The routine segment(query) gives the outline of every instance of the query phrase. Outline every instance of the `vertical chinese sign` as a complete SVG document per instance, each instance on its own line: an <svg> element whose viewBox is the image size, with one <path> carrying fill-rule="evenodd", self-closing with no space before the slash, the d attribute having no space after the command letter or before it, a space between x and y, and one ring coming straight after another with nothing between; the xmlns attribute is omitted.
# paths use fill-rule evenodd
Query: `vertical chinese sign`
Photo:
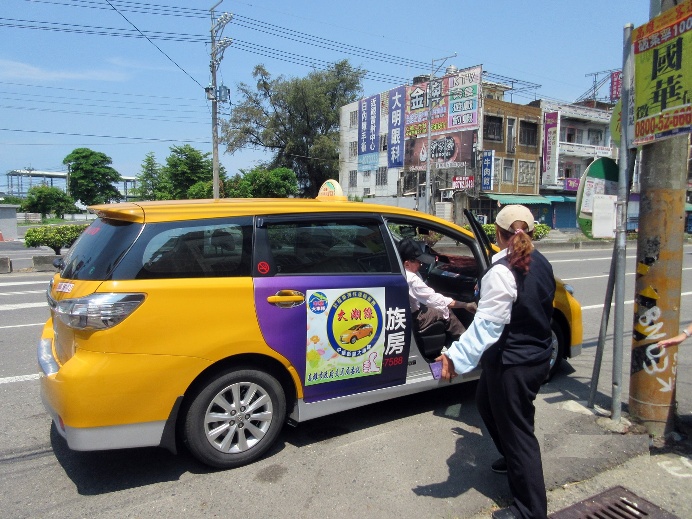
<svg viewBox="0 0 692 519"><path fill-rule="evenodd" d="M491 191L493 186L494 166L494 150L484 150L482 153L481 185L481 189L485 191Z"/></svg>
<svg viewBox="0 0 692 519"><path fill-rule="evenodd" d="M544 125L545 137L543 145L543 185L555 185L557 182L557 177L559 150L559 130L560 112L546 112L544 118Z"/></svg>
<svg viewBox="0 0 692 519"><path fill-rule="evenodd" d="M692 131L692 0L687 0L674 8L670 9L641 27L636 28L632 35L634 58L635 91L634 124L634 144L642 144Z"/></svg>
<svg viewBox="0 0 692 519"><path fill-rule="evenodd" d="M358 171L369 171L377 169L379 157L379 137L380 115L380 94L360 100L359 104L358 117L359 115L358 134L359 138L358 147Z"/></svg>
<svg viewBox="0 0 692 519"><path fill-rule="evenodd" d="M613 71L610 76L610 102L614 103L621 98L622 82L622 71Z"/></svg>
<svg viewBox="0 0 692 519"><path fill-rule="evenodd" d="M404 127L406 87L402 86L389 91L389 117L387 145L388 157L388 168L402 168L404 164Z"/></svg>

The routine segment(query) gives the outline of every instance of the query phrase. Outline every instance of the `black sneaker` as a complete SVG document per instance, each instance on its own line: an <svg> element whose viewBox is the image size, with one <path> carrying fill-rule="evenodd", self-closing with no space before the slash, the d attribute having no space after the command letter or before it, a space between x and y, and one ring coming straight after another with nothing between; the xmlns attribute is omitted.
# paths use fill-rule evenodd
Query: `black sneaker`
<svg viewBox="0 0 692 519"><path fill-rule="evenodd" d="M499 459L492 463L491 468L492 471L501 474L506 474L507 472L507 465L506 461L504 457L499 458Z"/></svg>

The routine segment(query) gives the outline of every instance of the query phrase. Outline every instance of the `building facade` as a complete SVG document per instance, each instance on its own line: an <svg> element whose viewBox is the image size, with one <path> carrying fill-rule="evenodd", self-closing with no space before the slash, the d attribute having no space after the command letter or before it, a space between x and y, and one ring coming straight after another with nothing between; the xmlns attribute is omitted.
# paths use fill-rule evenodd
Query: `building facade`
<svg viewBox="0 0 692 519"><path fill-rule="evenodd" d="M540 100L523 105L504 100L512 90L511 85L485 80L480 66L462 70L448 69L445 76L431 80L426 76L415 78L412 85L398 87L344 106L341 111L340 154L340 182L348 197L424 210L459 223L464 223L463 209L469 209L483 220L491 222L504 204L522 203L530 207L537 221L559 228L576 228L575 202L580 179L586 168L596 157L613 157L609 127L611 111Z"/></svg>

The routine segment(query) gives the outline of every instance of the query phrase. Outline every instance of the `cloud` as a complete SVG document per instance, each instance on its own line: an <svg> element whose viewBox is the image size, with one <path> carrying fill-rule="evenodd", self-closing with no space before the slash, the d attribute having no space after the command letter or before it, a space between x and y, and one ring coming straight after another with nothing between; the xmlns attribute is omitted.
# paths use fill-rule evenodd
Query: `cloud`
<svg viewBox="0 0 692 519"><path fill-rule="evenodd" d="M0 59L0 78L4 79L38 81L82 80L89 81L98 81L121 82L129 79L129 75L123 72L108 70L49 70L20 62Z"/></svg>
<svg viewBox="0 0 692 519"><path fill-rule="evenodd" d="M150 64L152 63L138 61L117 57L106 59L106 62L120 68L126 69L130 69L152 71L170 72L176 70L173 65L167 66L160 65L158 66Z"/></svg>

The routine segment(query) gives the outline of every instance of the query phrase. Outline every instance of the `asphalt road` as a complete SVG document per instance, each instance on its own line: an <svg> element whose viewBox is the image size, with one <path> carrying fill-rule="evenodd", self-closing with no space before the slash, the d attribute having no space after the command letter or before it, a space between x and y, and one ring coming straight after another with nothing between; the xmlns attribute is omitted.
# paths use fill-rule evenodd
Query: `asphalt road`
<svg viewBox="0 0 692 519"><path fill-rule="evenodd" d="M42 324L47 316L45 290L50 273L17 273L0 275L0 417L0 517L118 518L129 517L245 517L284 518L301 517L340 518L353 515L364 518L452 518L487 517L492 508L505 505L510 496L505 478L488 471L497 454L483 431L473 400L474 383L450 387L346 412L284 429L279 444L261 461L232 471L211 471L184 453L175 456L159 448L83 453L70 451L54 430L39 398L35 352ZM588 397L611 251L607 250L546 251L557 275L574 286L583 308L584 354L564 364L560 373L544 387L537 401L537 433L542 445L546 483L551 490L551 512L575 500L575 488L589 493L604 474L615 474L640 495L683 517L691 517L692 466L679 477L661 463L686 463L676 457L653 462L652 469L628 466L638 460L648 461L649 440L645 435L608 433L579 403ZM692 401L690 355L680 355L678 362L678 399L689 414ZM692 248L686 248L683 275L682 316L692 315ZM605 353L596 404L610 410L612 355ZM631 315L634 286L634 253L629 251L625 312ZM624 374L628 373L630 336L625 334ZM628 400L628 377L623 376L622 401Z"/></svg>

